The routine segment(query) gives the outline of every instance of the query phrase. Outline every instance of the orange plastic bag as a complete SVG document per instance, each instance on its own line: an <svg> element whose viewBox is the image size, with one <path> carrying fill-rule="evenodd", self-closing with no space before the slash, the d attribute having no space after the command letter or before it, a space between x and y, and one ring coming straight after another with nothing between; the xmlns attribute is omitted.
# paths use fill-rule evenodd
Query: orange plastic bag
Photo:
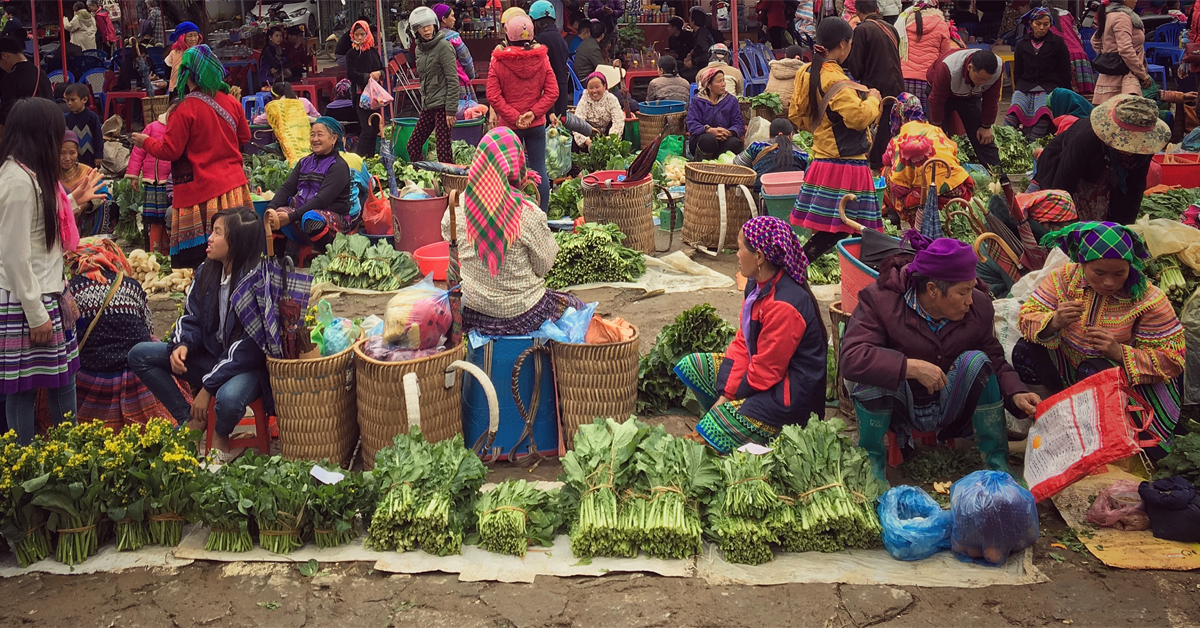
<svg viewBox="0 0 1200 628"><path fill-rule="evenodd" d="M636 331L631 324L619 317L611 320L606 320L599 315L594 315L585 338L586 344L602 344L624 342L632 339L636 335Z"/></svg>

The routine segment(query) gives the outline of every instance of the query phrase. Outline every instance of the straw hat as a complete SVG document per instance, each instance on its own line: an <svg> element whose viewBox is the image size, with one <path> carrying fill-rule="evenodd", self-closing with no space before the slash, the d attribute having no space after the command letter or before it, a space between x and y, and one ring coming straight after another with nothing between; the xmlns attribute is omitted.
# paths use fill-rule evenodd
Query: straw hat
<svg viewBox="0 0 1200 628"><path fill-rule="evenodd" d="M595 71L603 75L609 89L620 86L623 79L626 73L625 69L609 65L598 65Z"/></svg>
<svg viewBox="0 0 1200 628"><path fill-rule="evenodd" d="M1137 96L1124 94L1112 98L1095 107L1090 116L1091 125L1097 136L1107 145L1121 152L1145 155L1150 155L1160 152L1168 143L1172 133L1170 127L1158 117L1159 110L1154 101Z"/></svg>

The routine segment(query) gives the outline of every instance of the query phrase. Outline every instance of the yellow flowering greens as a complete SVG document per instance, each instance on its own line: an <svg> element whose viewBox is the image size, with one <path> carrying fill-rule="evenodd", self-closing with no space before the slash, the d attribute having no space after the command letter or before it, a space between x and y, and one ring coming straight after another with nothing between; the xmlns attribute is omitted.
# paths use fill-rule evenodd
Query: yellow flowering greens
<svg viewBox="0 0 1200 628"><path fill-rule="evenodd" d="M188 485L194 481L199 464L195 454L195 442L199 433L186 429L177 430L166 419L153 419L145 425L128 425L117 435L105 442L101 479L105 486L105 511L116 524L117 550L133 550L152 542L169 546L179 545L182 534L182 527L187 506Z"/></svg>
<svg viewBox="0 0 1200 628"><path fill-rule="evenodd" d="M58 456L47 451L49 444L36 437L31 445L23 447L16 442L16 432L11 430L0 436L0 524L0 531L14 550L19 566L26 567L49 556L52 550L49 533L45 526L47 513L44 509L33 504L33 492L26 488L27 484L45 475L43 469L47 455ZM61 444L52 444L54 449L66 446Z"/></svg>
<svg viewBox="0 0 1200 628"><path fill-rule="evenodd" d="M69 566L81 562L95 553L98 547L98 530L99 516L104 503L104 483L100 480L102 455L106 441L113 437L113 432L100 421L75 425L64 422L50 429L47 434L46 456L42 475L25 483L24 489L34 494L32 504L48 510L47 529L58 534L56 559Z"/></svg>

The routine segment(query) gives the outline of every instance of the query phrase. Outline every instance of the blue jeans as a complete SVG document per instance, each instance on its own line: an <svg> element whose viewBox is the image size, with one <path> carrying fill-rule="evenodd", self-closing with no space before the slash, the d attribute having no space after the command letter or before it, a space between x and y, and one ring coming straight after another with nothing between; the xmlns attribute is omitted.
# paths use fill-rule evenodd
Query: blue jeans
<svg viewBox="0 0 1200 628"><path fill-rule="evenodd" d="M160 342L142 342L132 348L128 355L128 364L146 386L166 408L179 425L185 425L191 418L191 407L175 383L170 363L171 346ZM252 371L235 375L216 392L214 412L216 416L215 434L226 438L230 435L243 417L248 405L261 396L260 372ZM190 350L184 362L187 372L179 376L194 387L201 385L201 380L217 363L217 358L201 350Z"/></svg>
<svg viewBox="0 0 1200 628"><path fill-rule="evenodd" d="M525 146L527 158L527 167L532 170L538 172L541 178L541 183L537 185L540 198L540 207L543 212L547 212L550 186L545 163L546 157L546 130L544 124L523 130L513 129L517 136L521 139Z"/></svg>
<svg viewBox="0 0 1200 628"><path fill-rule="evenodd" d="M36 432L35 417L35 405L38 388L6 396L5 403L5 412L8 428L16 431L19 445L30 445ZM49 408L52 422L57 425L71 420L68 416L75 417L77 409L76 387L72 376L71 383L55 388L47 388Z"/></svg>

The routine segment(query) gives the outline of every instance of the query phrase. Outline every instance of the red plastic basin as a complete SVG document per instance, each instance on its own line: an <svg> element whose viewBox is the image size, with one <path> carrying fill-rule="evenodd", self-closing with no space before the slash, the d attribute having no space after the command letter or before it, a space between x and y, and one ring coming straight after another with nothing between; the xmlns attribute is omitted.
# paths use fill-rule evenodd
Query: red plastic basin
<svg viewBox="0 0 1200 628"><path fill-rule="evenodd" d="M446 281L449 259L449 244L443 241L421 246L413 252L414 259L423 275L433 274L434 279L440 281Z"/></svg>

